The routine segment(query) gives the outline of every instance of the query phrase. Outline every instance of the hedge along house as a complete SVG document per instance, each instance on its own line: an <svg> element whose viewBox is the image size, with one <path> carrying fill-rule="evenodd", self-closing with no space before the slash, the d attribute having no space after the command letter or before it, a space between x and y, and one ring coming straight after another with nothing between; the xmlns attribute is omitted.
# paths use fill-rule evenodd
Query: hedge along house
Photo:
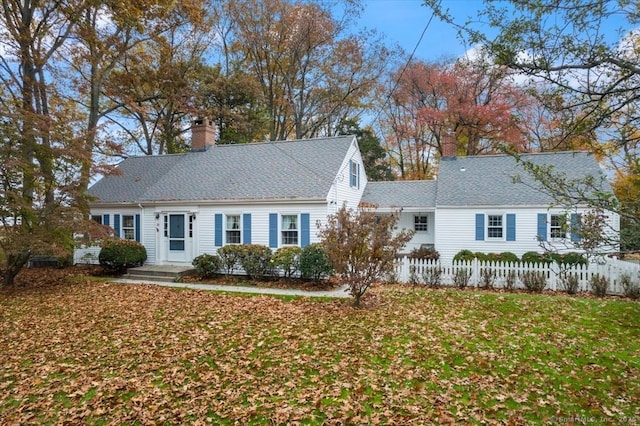
<svg viewBox="0 0 640 426"><path fill-rule="evenodd" d="M216 145L213 128L208 120L199 120L193 127L192 152L181 154L126 158L117 167L117 172L104 177L90 188L89 193L97 199L91 206L91 218L113 228L116 237L139 240L147 250L149 264L189 264L195 256L205 253L215 253L219 247L229 244L262 244L274 249L291 245L304 246L318 241L316 222L323 222L342 205L357 208L367 181L356 137L350 136L305 140L227 145Z"/></svg>
<svg viewBox="0 0 640 426"><path fill-rule="evenodd" d="M344 205L354 209L362 203L377 205L380 213L400 211L399 227L417 231L405 251L423 247L436 248L444 262L450 262L458 251L466 249L476 252L512 252L519 256L528 251L541 251L539 240L557 243L566 251L575 251L579 236L570 234L563 225L588 210L586 206L575 206L571 212L553 206L553 199L537 188L537 183L509 156L445 157L440 161L437 181L368 182L356 138L349 136L316 139L231 145L215 145L215 133L208 120L201 120L193 126L193 151L182 154L127 158L118 165L118 172L102 178L88 190L96 199L91 208L91 218L113 228L115 236L141 241L147 249L148 264L189 264L195 256L205 253L213 253L226 244L262 244L274 249L292 245L305 246L318 240L316 223L325 224L328 216ZM594 156L584 152L525 154L523 159L564 172L569 179L602 175ZM611 212L606 219L612 232L619 233L619 217ZM612 192L605 180L601 191ZM604 250L617 251L617 247L603 247ZM514 182L513 176L520 176L520 182Z"/></svg>

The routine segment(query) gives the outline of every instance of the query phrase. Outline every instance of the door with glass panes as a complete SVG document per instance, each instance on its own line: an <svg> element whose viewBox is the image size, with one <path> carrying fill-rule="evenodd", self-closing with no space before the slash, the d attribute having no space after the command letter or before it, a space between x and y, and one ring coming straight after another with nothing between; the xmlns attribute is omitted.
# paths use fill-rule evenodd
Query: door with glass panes
<svg viewBox="0 0 640 426"><path fill-rule="evenodd" d="M193 215L182 213L166 213L163 217L165 259L169 262L188 262L191 258L191 251L193 232Z"/></svg>

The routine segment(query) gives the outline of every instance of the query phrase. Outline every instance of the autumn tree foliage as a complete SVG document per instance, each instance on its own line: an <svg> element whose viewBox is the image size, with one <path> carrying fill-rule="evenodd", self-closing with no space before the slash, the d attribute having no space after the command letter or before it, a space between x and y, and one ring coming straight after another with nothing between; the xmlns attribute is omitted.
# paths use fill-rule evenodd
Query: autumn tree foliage
<svg viewBox="0 0 640 426"><path fill-rule="evenodd" d="M57 51L74 31L75 11L55 2L25 2L14 0L3 0L0 26L3 54L0 60L0 197L0 246L4 262L0 268L5 286L12 285L15 277L33 254L63 255L69 253L71 231L78 228L78 207L84 193L75 180L76 174L91 159L85 153L75 133L80 117L73 104L65 99L52 83L48 67Z"/></svg>
<svg viewBox="0 0 640 426"><path fill-rule="evenodd" d="M621 252L632 252L640 250L640 160L636 159L634 162L630 162L628 167L618 169L615 173L615 178L612 185L616 196L620 203L621 217Z"/></svg>
<svg viewBox="0 0 640 426"><path fill-rule="evenodd" d="M394 262L399 251L410 241L415 232L407 230L396 231L396 225L399 217L398 213L388 214L377 214L374 206L362 206L357 210L349 209L343 206L339 211L329 217L327 223L319 232L323 246L328 258L341 282L348 285L350 294L354 297L354 305L359 307L361 298L373 284L393 272Z"/></svg>
<svg viewBox="0 0 640 426"><path fill-rule="evenodd" d="M139 42L122 54L105 83L105 93L110 105L118 106L107 116L112 124L117 127L119 138L118 143L146 155L184 152L188 147L188 141L185 136L191 119L203 113L201 106L197 101L198 84L210 71L203 59L213 36L210 30L212 17L208 14L204 0L193 0L177 5L170 3L157 8L158 12L142 18L150 22L149 26L140 28Z"/></svg>
<svg viewBox="0 0 640 426"><path fill-rule="evenodd" d="M268 119L268 136L270 140L283 140L291 138L308 138L321 135L333 135L338 122L355 115L353 111L360 111L367 102L390 54L370 33L355 35L345 35L349 20L356 12L351 2L343 2L346 12L343 20L336 19L328 5L318 2L292 2L284 0L229 0L225 9L230 25L225 35L229 53L232 61L237 63L259 83Z"/></svg>
<svg viewBox="0 0 640 426"><path fill-rule="evenodd" d="M162 0L136 0L125 2L80 2L68 8L75 14L75 27L72 36L73 42L67 42L61 45L51 69L67 97L77 103L77 109L84 111L86 123L83 151L88 157L100 152L106 155L120 154L124 149L107 132L103 131L104 123L109 121L109 117L125 106L122 102L109 97L109 85L113 72L122 67L123 61L132 56L134 51L143 52L141 45L176 25L175 20L169 19L173 6L173 2ZM80 185L86 189L94 173L106 171L98 164L84 163L79 177ZM192 10L193 6L199 0L190 0L181 3L184 10Z"/></svg>
<svg viewBox="0 0 640 426"><path fill-rule="evenodd" d="M439 18L457 27L462 37L472 45L482 45L491 61L517 74L529 92L543 107L538 111L539 123L545 125L540 133L535 127L539 150L566 149L580 149L593 151L602 164L617 176L616 194L624 194L627 183L637 179L640 135L639 129L640 93L640 54L638 49L640 34L637 29L640 13L640 3L612 0L596 0L592 1L570 0L564 2L525 0L486 3L478 16L485 25L482 29L468 22L456 22L437 0L424 0ZM624 224L621 246L629 246L623 239L636 233L626 231L640 226L638 211L627 207L634 205L624 195L619 202L606 193L595 191L570 199L573 204L579 203L619 213ZM567 199L567 188L572 184L557 184L559 175L557 169L534 176L554 194L559 203Z"/></svg>
<svg viewBox="0 0 640 426"><path fill-rule="evenodd" d="M450 143L451 153L459 155L474 155L494 153L507 144L519 152L523 149L525 138L518 120L518 109L526 107L527 97L513 83L505 68L492 66L480 58L459 60L452 64L415 62L397 71L391 79L394 89L385 109L384 125L388 128L387 141L388 151L402 179L424 179L433 177L435 160L446 154Z"/></svg>

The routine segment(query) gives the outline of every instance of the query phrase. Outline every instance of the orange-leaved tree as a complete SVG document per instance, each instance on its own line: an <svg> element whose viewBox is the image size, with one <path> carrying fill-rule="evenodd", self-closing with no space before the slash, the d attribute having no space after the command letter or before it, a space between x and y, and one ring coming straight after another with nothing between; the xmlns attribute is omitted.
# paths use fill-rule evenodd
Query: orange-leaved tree
<svg viewBox="0 0 640 426"><path fill-rule="evenodd" d="M390 214L377 214L374 206L361 206L358 210L348 209L344 206L338 211L329 217L326 225L320 229L319 235L322 239L322 244L328 258L341 282L348 285L350 294L354 297L354 306L359 307L361 298L372 285L393 271L394 263L397 254L413 236L414 231L410 230L395 231L399 216L397 212Z"/></svg>

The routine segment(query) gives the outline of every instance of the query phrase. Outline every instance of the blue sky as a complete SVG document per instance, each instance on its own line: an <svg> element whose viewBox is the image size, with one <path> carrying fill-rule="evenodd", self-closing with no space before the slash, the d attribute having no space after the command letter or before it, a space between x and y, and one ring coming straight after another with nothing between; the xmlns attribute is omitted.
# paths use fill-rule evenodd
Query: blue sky
<svg viewBox="0 0 640 426"><path fill-rule="evenodd" d="M360 20L360 24L385 34L389 44L397 43L408 53L412 52L432 14L430 9L424 6L422 0L363 0L365 9ZM455 30L449 25L434 18L430 24L416 52L416 58L427 60L435 60L445 57L457 57L463 54L470 46L465 46L457 37ZM478 10L482 8L483 4L482 0L443 0L444 7L449 9L458 22L466 22L468 17L475 17Z"/></svg>
<svg viewBox="0 0 640 426"><path fill-rule="evenodd" d="M408 54L412 52L432 14L430 9L423 5L423 0L362 0L364 11L360 19L360 25L380 32L385 34L389 44L399 43ZM427 61L437 60L446 57L458 57L472 47L464 45L458 38L455 30L449 25L434 18L429 26L421 43L416 52L415 58ZM480 28L477 18L477 12L485 7L483 0L442 0L443 8L448 9L450 13L458 23L463 24L470 19L476 21L474 27ZM620 40L621 35L618 31L619 27L628 30L633 27L621 16L608 18L603 24L609 42L615 43Z"/></svg>

